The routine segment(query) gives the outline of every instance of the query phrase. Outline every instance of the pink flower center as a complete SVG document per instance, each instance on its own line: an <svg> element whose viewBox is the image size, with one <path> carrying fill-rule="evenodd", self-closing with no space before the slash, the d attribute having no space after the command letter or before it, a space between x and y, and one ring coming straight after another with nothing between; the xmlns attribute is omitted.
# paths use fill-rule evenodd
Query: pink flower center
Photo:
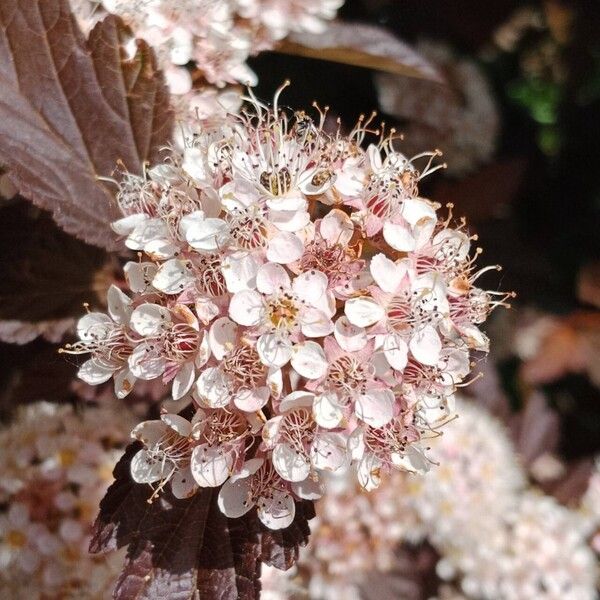
<svg viewBox="0 0 600 600"><path fill-rule="evenodd" d="M392 419L391 422L380 428L366 427L364 434L364 441L365 447L384 462L388 462L390 454L397 453L404 454L409 445L419 440L419 431L415 428L404 424L402 416Z"/></svg>
<svg viewBox="0 0 600 600"><path fill-rule="evenodd" d="M234 379L234 384L236 388L254 388L263 381L266 373L266 368L261 362L258 354L255 348L247 344L243 344L235 348L233 351L226 355L221 364L222 370Z"/></svg>
<svg viewBox="0 0 600 600"><path fill-rule="evenodd" d="M300 307L294 295L290 293L285 293L271 297L267 302L266 313L267 321L275 331L284 331L291 332L296 326L298 322Z"/></svg>
<svg viewBox="0 0 600 600"><path fill-rule="evenodd" d="M260 209L253 207L242 210L236 210L228 214L227 221L230 226L230 234L237 247L243 250L256 250L265 247L268 242L266 220Z"/></svg>
<svg viewBox="0 0 600 600"><path fill-rule="evenodd" d="M291 411L285 414L279 428L279 434L280 440L288 444L295 449L298 454L307 455L306 448L314 440L314 430L315 424L310 411L306 407Z"/></svg>
<svg viewBox="0 0 600 600"><path fill-rule="evenodd" d="M205 294L212 297L220 296L226 292L226 286L224 277L221 270L221 259L219 255L215 254L201 256L194 261L193 266L196 288L201 294Z"/></svg>
<svg viewBox="0 0 600 600"><path fill-rule="evenodd" d="M200 343L200 333L192 327L184 323L175 323L173 327L164 334L164 354L169 360L179 363L191 360L197 355Z"/></svg>
<svg viewBox="0 0 600 600"><path fill-rule="evenodd" d="M369 363L365 364L361 364L357 360L350 356L341 356L331 364L327 375L326 386L329 386L346 395L350 395L367 392L368 383L373 380L373 368Z"/></svg>

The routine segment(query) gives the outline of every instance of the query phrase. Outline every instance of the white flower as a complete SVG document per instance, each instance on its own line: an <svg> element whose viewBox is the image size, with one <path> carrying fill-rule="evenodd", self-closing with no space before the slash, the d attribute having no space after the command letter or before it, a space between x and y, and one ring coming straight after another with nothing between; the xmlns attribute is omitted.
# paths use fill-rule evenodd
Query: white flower
<svg viewBox="0 0 600 600"><path fill-rule="evenodd" d="M284 268L277 264L267 263L259 268L256 278L256 290L244 290L233 295L229 309L229 316L240 325L253 328L260 333L256 347L262 363L270 367L283 367L293 355L293 344L290 338L292 334L302 333L305 337L320 337L333 332L333 324L330 317L333 315L332 298L327 290L327 277L318 271L314 271L302 274L291 280Z"/></svg>
<svg viewBox="0 0 600 600"><path fill-rule="evenodd" d="M257 458L246 462L240 471L226 482L219 493L218 502L221 511L230 518L240 517L256 506L259 518L270 529L284 529L292 523L295 515L295 502L286 484L276 473L271 465L263 459Z"/></svg>

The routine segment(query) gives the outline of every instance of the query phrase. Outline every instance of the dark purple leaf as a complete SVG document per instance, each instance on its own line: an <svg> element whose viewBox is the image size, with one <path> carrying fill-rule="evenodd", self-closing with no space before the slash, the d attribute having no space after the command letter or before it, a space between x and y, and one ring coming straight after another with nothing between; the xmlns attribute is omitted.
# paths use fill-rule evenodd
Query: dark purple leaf
<svg viewBox="0 0 600 600"><path fill-rule="evenodd" d="M330 24L323 34L293 34L276 48L279 52L373 69L405 76L427 79L443 83L443 79L435 67L410 46L385 29L375 25L335 21Z"/></svg>
<svg viewBox="0 0 600 600"><path fill-rule="evenodd" d="M11 180L21 194L43 208L50 210L58 224L66 231L88 242L110 249L119 247L108 225L117 215L112 190L98 180L98 176L110 176L120 161L130 172L140 172L143 162L152 160L161 146L169 139L172 121L167 90L151 49L139 40L133 57L124 46L132 34L117 17L110 16L96 26L86 43L71 14L67 0L1 0L0 6L0 161L7 169Z"/></svg>
<svg viewBox="0 0 600 600"><path fill-rule="evenodd" d="M130 477L129 467L131 459L140 447L138 443L131 444L114 471L115 480L101 503L90 549L94 554L128 546L126 563L113 596L118 600L154 600L161 598L172 600L254 600L259 598L261 562L288 569L297 557L298 547L306 543L309 535L308 521L314 514L311 502L298 502L296 519L288 529L280 532L267 531L260 523L254 510L240 519L229 519L222 514L217 505L218 489L204 489L188 500L177 500L167 488L149 504L150 486L135 484Z"/></svg>
<svg viewBox="0 0 600 600"><path fill-rule="evenodd" d="M0 314L0 339L17 343L30 341L34 336L47 334L51 337L67 327L69 320L81 315L83 302L88 302L93 306L102 306L108 288L111 282L113 267L109 256L103 250L88 245L66 234L57 227L47 213L22 201L0 208L0 215ZM20 329L17 322L23 323Z"/></svg>

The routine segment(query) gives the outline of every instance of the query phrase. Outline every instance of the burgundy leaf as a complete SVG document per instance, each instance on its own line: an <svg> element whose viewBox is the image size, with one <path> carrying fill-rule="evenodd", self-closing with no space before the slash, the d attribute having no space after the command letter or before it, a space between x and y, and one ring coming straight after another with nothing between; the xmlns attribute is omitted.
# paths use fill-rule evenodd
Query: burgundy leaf
<svg viewBox="0 0 600 600"><path fill-rule="evenodd" d="M129 471L131 459L141 446L137 442L130 445L114 471L115 480L101 503L90 548L91 552L104 552L128 546L126 563L113 596L118 600L168 598L172 600L254 600L259 598L261 562L288 569L297 557L299 545L307 543L309 531L307 520L315 516L310 502L298 502L295 522L282 532L270 532L261 525L254 510L240 519L229 519L222 514L217 505L218 489L203 489L190 499L180 500L173 497L167 486L150 504L151 487L133 482Z"/></svg>
<svg viewBox="0 0 600 600"><path fill-rule="evenodd" d="M580 301L594 306L600 309L600 260L586 265L580 270L577 279L577 295Z"/></svg>
<svg viewBox="0 0 600 600"><path fill-rule="evenodd" d="M6 201L11 199L15 197L17 193L17 190L11 182L8 174L3 171L0 166L0 201Z"/></svg>
<svg viewBox="0 0 600 600"><path fill-rule="evenodd" d="M429 79L434 81L443 82L441 75L430 63L411 47L383 28L373 25L335 21L331 23L323 34L293 34L276 48L279 52L373 69L405 76Z"/></svg>
<svg viewBox="0 0 600 600"><path fill-rule="evenodd" d="M55 340L69 325L69 320L81 315L83 302L88 302L93 306L102 306L110 283L113 268L110 257L103 250L86 244L66 234L57 227L47 213L23 201L0 208L0 308L0 339L17 343L24 343L39 335Z"/></svg>
<svg viewBox="0 0 600 600"><path fill-rule="evenodd" d="M17 346L5 344L0 344L0 363L2 367L0 371L0 420L8 420L16 409L21 405L37 402L42 398L49 399L56 403L68 402L73 400L73 392L70 387L73 380L73 366L57 354L56 347L40 340L37 340L24 346Z"/></svg>
<svg viewBox="0 0 600 600"><path fill-rule="evenodd" d="M43 208L50 210L58 224L66 231L88 242L110 249L119 247L108 225L117 215L111 189L98 180L98 176L111 176L119 161L131 172L140 172L143 162L152 160L161 145L168 141L172 123L167 91L161 72L157 70L154 55L145 42L137 41L135 54L131 57L124 43L131 39L131 33L117 17L109 16L95 27L87 44L71 15L67 0L1 0L0 5L0 139L0 163L7 167L10 178L21 194Z"/></svg>
<svg viewBox="0 0 600 600"><path fill-rule="evenodd" d="M546 397L540 392L534 391L529 396L523 409L509 421L510 425L509 429L519 455L525 465L531 466L534 461L542 455L557 452L560 435L560 419L557 413L548 404Z"/></svg>
<svg viewBox="0 0 600 600"><path fill-rule="evenodd" d="M269 530L263 528L261 557L264 562L281 570L287 570L298 560L299 547L307 544L310 535L309 520L315 517L314 506L312 502L296 503L296 517L293 523L286 529L277 531Z"/></svg>
<svg viewBox="0 0 600 600"><path fill-rule="evenodd" d="M592 459L586 458L568 463L563 475L557 480L549 482L545 482L542 486L545 492L555 497L558 502L565 505L574 507L578 505L582 497L588 489L590 478L594 470L594 464Z"/></svg>

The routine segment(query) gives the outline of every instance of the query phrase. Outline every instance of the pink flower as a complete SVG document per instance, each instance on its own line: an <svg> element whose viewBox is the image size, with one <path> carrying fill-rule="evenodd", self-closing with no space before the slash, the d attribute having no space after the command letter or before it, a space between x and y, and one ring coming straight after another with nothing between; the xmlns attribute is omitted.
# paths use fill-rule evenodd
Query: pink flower
<svg viewBox="0 0 600 600"><path fill-rule="evenodd" d="M261 360L268 367L282 367L292 358L294 342L302 336L310 338L326 336L334 330L331 318L334 314L333 297L328 291L328 279L322 272L310 271L297 276L293 281L282 266L272 263L267 263L258 270L256 278L256 290L244 290L233 295L229 308L229 316L237 323L249 328L258 335L256 347ZM312 376L303 372L303 376Z"/></svg>

